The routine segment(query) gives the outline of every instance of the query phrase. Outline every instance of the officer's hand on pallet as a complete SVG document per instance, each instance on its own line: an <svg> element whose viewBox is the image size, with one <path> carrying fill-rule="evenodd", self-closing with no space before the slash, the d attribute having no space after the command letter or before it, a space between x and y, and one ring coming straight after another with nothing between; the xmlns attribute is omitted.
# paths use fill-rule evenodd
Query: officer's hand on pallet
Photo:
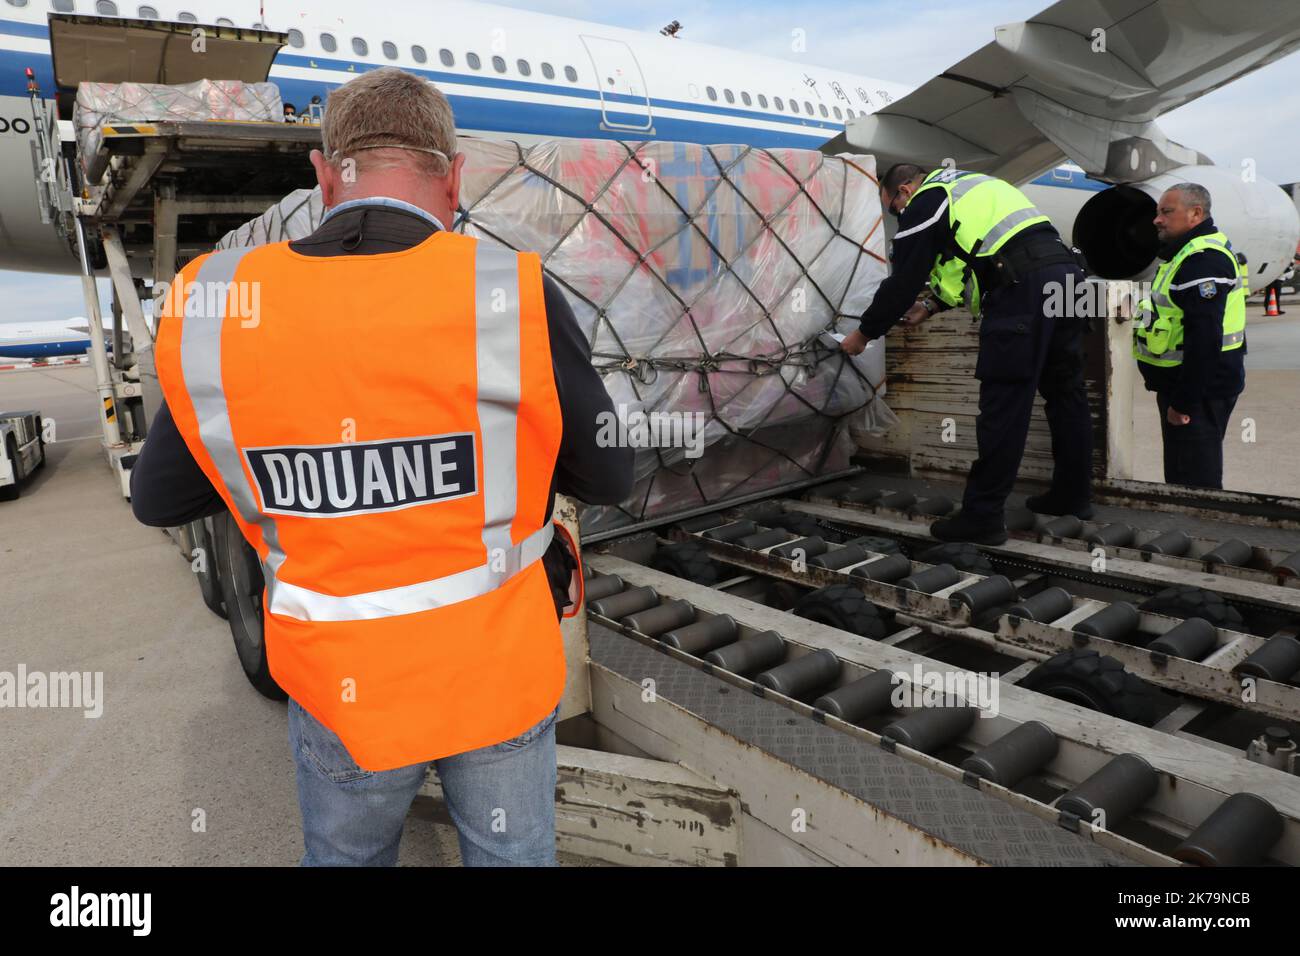
<svg viewBox="0 0 1300 956"><path fill-rule="evenodd" d="M841 343L842 350L850 355L856 355L864 351L869 339L859 330L855 330L845 337ZM905 312L901 321L908 326L917 326L932 314L923 300L918 301Z"/></svg>
<svg viewBox="0 0 1300 956"><path fill-rule="evenodd" d="M1169 423L1174 426L1181 426L1189 424L1191 420L1190 416L1178 411L1170 405L1167 411L1166 416Z"/></svg>

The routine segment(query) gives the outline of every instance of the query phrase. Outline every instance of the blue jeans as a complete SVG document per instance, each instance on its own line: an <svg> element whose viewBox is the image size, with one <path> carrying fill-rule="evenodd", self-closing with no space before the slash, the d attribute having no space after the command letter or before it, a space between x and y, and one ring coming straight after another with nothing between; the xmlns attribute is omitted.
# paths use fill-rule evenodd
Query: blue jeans
<svg viewBox="0 0 1300 956"><path fill-rule="evenodd" d="M338 737L291 698L289 702L289 738L297 769L297 782L305 846L302 866L393 866L397 861L399 844L407 813L432 764L441 780L447 808L457 829L464 866L555 866L555 794L557 771L554 725L558 709L518 737L492 746L382 772L360 770Z"/></svg>

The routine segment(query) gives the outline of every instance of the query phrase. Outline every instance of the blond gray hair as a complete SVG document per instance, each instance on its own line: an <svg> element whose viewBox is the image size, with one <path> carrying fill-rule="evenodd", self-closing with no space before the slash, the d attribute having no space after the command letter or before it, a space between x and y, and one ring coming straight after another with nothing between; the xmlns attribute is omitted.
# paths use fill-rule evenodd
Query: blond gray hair
<svg viewBox="0 0 1300 956"><path fill-rule="evenodd" d="M362 169L411 164L430 176L446 176L456 149L456 137L453 113L447 98L430 81L394 67L385 67L367 72L330 92L322 123L322 143L326 159L336 164L350 158Z"/></svg>
<svg viewBox="0 0 1300 956"><path fill-rule="evenodd" d="M1182 204L1189 207L1199 206L1207 218L1211 215L1211 197L1209 191L1202 185L1189 182L1182 182L1169 187L1168 191L1180 193Z"/></svg>

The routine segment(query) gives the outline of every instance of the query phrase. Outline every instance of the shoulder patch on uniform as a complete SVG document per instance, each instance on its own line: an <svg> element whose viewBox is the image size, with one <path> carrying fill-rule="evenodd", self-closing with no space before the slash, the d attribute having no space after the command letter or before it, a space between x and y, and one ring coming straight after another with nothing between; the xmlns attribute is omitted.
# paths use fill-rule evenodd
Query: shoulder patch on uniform
<svg viewBox="0 0 1300 956"><path fill-rule="evenodd" d="M1199 283L1198 290L1202 298L1208 299L1213 298L1217 295L1217 285L1215 281L1211 280Z"/></svg>

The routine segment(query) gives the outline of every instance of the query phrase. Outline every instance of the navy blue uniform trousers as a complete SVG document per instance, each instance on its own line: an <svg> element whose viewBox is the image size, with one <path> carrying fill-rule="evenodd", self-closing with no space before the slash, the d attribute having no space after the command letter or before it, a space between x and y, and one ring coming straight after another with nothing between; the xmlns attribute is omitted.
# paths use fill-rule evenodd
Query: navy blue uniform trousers
<svg viewBox="0 0 1300 956"><path fill-rule="evenodd" d="M1223 445L1237 396L1206 397L1192 408L1175 408L1191 418L1187 425L1175 426L1169 423L1167 415L1171 400L1165 392L1157 392L1157 403L1160 414L1164 454L1163 458L1165 483L1216 489L1222 489Z"/></svg>
<svg viewBox="0 0 1300 956"><path fill-rule="evenodd" d="M992 291L984 299L979 330L979 350L975 374L980 383L976 431L978 455L967 480L962 511L980 524L1002 525L1006 498L1012 489L1022 459L1036 390L1044 397L1055 465L1050 492L1052 499L1070 508L1089 502L1092 430L1084 383L1082 345L1086 318L1048 315L1048 300L1068 310L1074 303L1067 277L1073 272L1075 290L1085 281L1083 272L1070 264L1054 264L1027 273L1017 283ZM1052 296L1053 282L1061 291Z"/></svg>

